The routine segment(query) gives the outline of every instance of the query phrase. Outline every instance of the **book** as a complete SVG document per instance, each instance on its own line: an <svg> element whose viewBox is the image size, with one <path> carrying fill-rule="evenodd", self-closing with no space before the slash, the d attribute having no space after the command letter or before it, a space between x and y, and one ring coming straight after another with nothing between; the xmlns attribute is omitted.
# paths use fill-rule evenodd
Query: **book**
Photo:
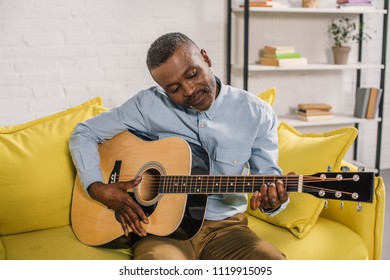
<svg viewBox="0 0 390 280"><path fill-rule="evenodd" d="M272 0L266 0L256 1L250 0L249 3L249 7L272 7ZM241 3L240 7L244 7L246 5L242 4Z"/></svg>
<svg viewBox="0 0 390 280"><path fill-rule="evenodd" d="M343 9L375 9L375 5L371 3L361 2L363 3L348 3L338 4L338 8Z"/></svg>
<svg viewBox="0 0 390 280"><path fill-rule="evenodd" d="M368 102L367 107L366 118L371 119L375 118L376 116L377 110L379 106L380 100L382 96L382 89L376 88L370 88L370 90Z"/></svg>
<svg viewBox="0 0 390 280"><path fill-rule="evenodd" d="M269 58L281 59L290 58L300 58L301 56L301 54L296 52L291 52L293 53L265 53L261 54L262 57Z"/></svg>
<svg viewBox="0 0 390 280"><path fill-rule="evenodd" d="M260 66L261 65L272 66L296 66L307 65L307 58L302 58L304 57L298 58L291 58L279 59L271 58L261 57L259 61Z"/></svg>
<svg viewBox="0 0 390 280"><path fill-rule="evenodd" d="M314 116L325 115L329 115L334 114L330 111L322 110L300 110L302 109L298 110L298 114L309 116Z"/></svg>
<svg viewBox="0 0 390 280"><path fill-rule="evenodd" d="M269 0L265 0L261 1L249 1L249 7L252 8L283 8L287 7L287 5L283 3L275 1ZM240 4L240 8L244 8L245 6L244 4Z"/></svg>
<svg viewBox="0 0 390 280"><path fill-rule="evenodd" d="M370 89L368 88L358 88L356 92L355 101L354 113L354 117L360 118L364 118L366 117L368 101L370 93Z"/></svg>
<svg viewBox="0 0 390 280"><path fill-rule="evenodd" d="M332 114L321 115L311 116L300 114L298 112L297 116L299 120L308 121L316 121L325 120L329 120L334 118L334 115Z"/></svg>
<svg viewBox="0 0 390 280"><path fill-rule="evenodd" d="M262 50L265 55L265 53L272 54L280 54L293 53L296 51L294 46L283 46L271 45L267 45L265 46L264 46L263 50Z"/></svg>
<svg viewBox="0 0 390 280"><path fill-rule="evenodd" d="M371 4L372 2L372 0L337 0L338 5L339 4L354 3L366 3Z"/></svg>
<svg viewBox="0 0 390 280"><path fill-rule="evenodd" d="M298 106L298 110L317 110L328 111L332 109L332 106L326 103L299 103Z"/></svg>

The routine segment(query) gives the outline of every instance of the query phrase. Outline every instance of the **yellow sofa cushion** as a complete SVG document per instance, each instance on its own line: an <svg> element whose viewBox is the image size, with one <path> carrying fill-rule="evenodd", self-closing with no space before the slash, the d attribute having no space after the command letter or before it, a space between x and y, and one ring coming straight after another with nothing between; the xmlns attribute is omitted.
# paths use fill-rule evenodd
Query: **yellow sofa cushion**
<svg viewBox="0 0 390 280"><path fill-rule="evenodd" d="M305 193L290 193L290 202L286 209L280 213L274 216L270 216L266 214L261 212L259 209L253 210L248 206L247 212L253 216L261 219L276 226L283 227L287 229L295 236L300 239L304 238L308 234L310 230L315 224L322 210L324 205L323 201Z"/></svg>
<svg viewBox="0 0 390 280"><path fill-rule="evenodd" d="M70 225L25 233L2 236L3 243L6 250L6 259L13 260L104 260L102 259L111 260L129 260L130 256L130 252L129 249L109 249L98 247L94 247L88 246L80 242L74 235Z"/></svg>
<svg viewBox="0 0 390 280"><path fill-rule="evenodd" d="M279 159L278 163L285 174L292 172L304 175L310 175L319 172L326 172L329 165L332 171L339 171L343 159L348 150L358 135L358 130L355 128L343 128L321 133L302 133L283 121L278 127L279 147Z"/></svg>
<svg viewBox="0 0 390 280"><path fill-rule="evenodd" d="M70 224L69 212L72 190L74 182L75 172L68 149L68 139L76 124L92 117L96 110L95 106L102 106L102 99L97 97L76 107L20 125L0 127L0 152L1 156L0 167L0 221L0 235L11 234L66 225Z"/></svg>
<svg viewBox="0 0 390 280"><path fill-rule="evenodd" d="M370 259L381 259L383 229L385 216L386 196L386 189L382 176L376 176L374 183L374 199L372 203L361 203L362 207L361 211L357 211L358 202L352 201L345 201L344 204L343 210L340 210L340 201L334 200L329 200L328 207L323 210L320 216L334 221L342 223L350 228L355 232L359 234L364 241L368 249Z"/></svg>
<svg viewBox="0 0 390 280"><path fill-rule="evenodd" d="M276 95L276 91L277 92L275 87L272 87L257 95L260 98L272 106L275 100Z"/></svg>
<svg viewBox="0 0 390 280"><path fill-rule="evenodd" d="M248 220L249 227L259 236L272 244L281 250L289 260L342 260L366 260L369 256L367 248L359 235L343 224L319 217L316 224L311 230L309 235L302 239L294 238L287 229L276 227L268 223L262 222L257 218L249 215Z"/></svg>

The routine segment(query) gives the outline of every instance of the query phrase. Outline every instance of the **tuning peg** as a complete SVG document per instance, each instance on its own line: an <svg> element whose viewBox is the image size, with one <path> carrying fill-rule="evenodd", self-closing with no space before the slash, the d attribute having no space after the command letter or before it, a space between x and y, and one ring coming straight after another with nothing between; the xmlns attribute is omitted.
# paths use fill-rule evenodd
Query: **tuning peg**
<svg viewBox="0 0 390 280"><path fill-rule="evenodd" d="M326 198L324 201L324 208L326 209L328 206L328 201Z"/></svg>
<svg viewBox="0 0 390 280"><path fill-rule="evenodd" d="M350 172L350 167L346 166L341 166L341 171L344 172Z"/></svg>
<svg viewBox="0 0 390 280"><path fill-rule="evenodd" d="M359 171L357 172L364 172L365 171L365 167L363 166L359 166L357 170Z"/></svg>
<svg viewBox="0 0 390 280"><path fill-rule="evenodd" d="M361 212L362 210L362 206L361 202L358 202L357 209L358 212Z"/></svg>
<svg viewBox="0 0 390 280"><path fill-rule="evenodd" d="M340 204L340 210L343 210L344 208L344 201L341 201Z"/></svg>

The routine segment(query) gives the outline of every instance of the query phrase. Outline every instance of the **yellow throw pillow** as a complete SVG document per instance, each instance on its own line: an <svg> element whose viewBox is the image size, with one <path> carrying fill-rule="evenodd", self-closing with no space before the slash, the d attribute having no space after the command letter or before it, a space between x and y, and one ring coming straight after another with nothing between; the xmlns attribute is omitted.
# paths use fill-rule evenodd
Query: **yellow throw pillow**
<svg viewBox="0 0 390 280"><path fill-rule="evenodd" d="M75 171L68 148L68 140L76 124L85 120L97 113L96 108L100 108L102 104L102 99L98 97L80 105L56 114L42 118L20 125L0 127L0 171L0 235L11 234L66 225L70 223L70 205L75 175Z"/></svg>
<svg viewBox="0 0 390 280"><path fill-rule="evenodd" d="M257 95L260 98L272 106L275 100L276 92L276 88L274 87L272 87L261 93Z"/></svg>
<svg viewBox="0 0 390 280"><path fill-rule="evenodd" d="M281 123L278 129L279 145L279 165L285 173L293 172L303 175L311 175L323 171L327 171L327 167L331 166L333 171L340 170L341 163L346 153L355 139L358 133L357 129L353 128L344 128L322 133L311 133L305 134L301 133L286 123ZM257 209L253 211L249 206L247 212L274 225L286 228L295 236L300 239L306 236L315 224L323 208L324 204L323 200L305 193L290 193L290 202L286 209L280 213L272 217L262 213Z"/></svg>
<svg viewBox="0 0 390 280"><path fill-rule="evenodd" d="M329 165L332 171L339 171L343 159L348 150L358 135L358 130L355 128L343 128L321 133L301 133L291 126L284 122L279 125L278 131L279 153L279 159L278 163L285 174L292 172L304 175L310 175L319 172L326 172Z"/></svg>
<svg viewBox="0 0 390 280"><path fill-rule="evenodd" d="M315 224L324 206L323 201L315 197L305 193L290 193L290 201L288 205L285 210L274 216L270 216L266 214L261 212L259 209L253 210L248 206L247 212L252 215L256 217L274 225L288 229L293 235L300 239L304 238L308 234L310 230Z"/></svg>

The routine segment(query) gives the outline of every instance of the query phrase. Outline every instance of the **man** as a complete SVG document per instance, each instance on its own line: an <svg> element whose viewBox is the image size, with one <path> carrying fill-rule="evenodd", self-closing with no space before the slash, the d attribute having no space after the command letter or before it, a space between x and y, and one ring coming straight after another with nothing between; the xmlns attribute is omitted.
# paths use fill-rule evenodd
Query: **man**
<svg viewBox="0 0 390 280"><path fill-rule="evenodd" d="M209 196L203 226L196 236L188 240L176 240L171 238L148 235L142 225L148 223L148 218L135 200L125 191L138 185L143 178L138 177L131 181L106 184L102 180L97 144L111 138L121 132L129 130L140 136L155 140L173 136L179 136L185 139L193 149L193 168L209 170L211 174L226 175L241 175L248 162L252 174L280 174L282 170L277 166L278 150L277 143L276 116L271 107L252 94L223 84L211 71L211 61L206 51L200 48L190 39L182 33L168 33L157 39L151 46L147 55L147 66L153 78L158 85L142 91L120 106L78 125L70 139L70 148L81 182L90 196L115 211L126 236L130 231L142 238L133 245L134 259L285 259L284 254L270 244L256 236L247 226L247 221L244 213L248 203L246 194L222 194ZM268 185L262 184L255 193L250 202L251 208L274 215L283 210L288 202L288 196L281 180Z"/></svg>

